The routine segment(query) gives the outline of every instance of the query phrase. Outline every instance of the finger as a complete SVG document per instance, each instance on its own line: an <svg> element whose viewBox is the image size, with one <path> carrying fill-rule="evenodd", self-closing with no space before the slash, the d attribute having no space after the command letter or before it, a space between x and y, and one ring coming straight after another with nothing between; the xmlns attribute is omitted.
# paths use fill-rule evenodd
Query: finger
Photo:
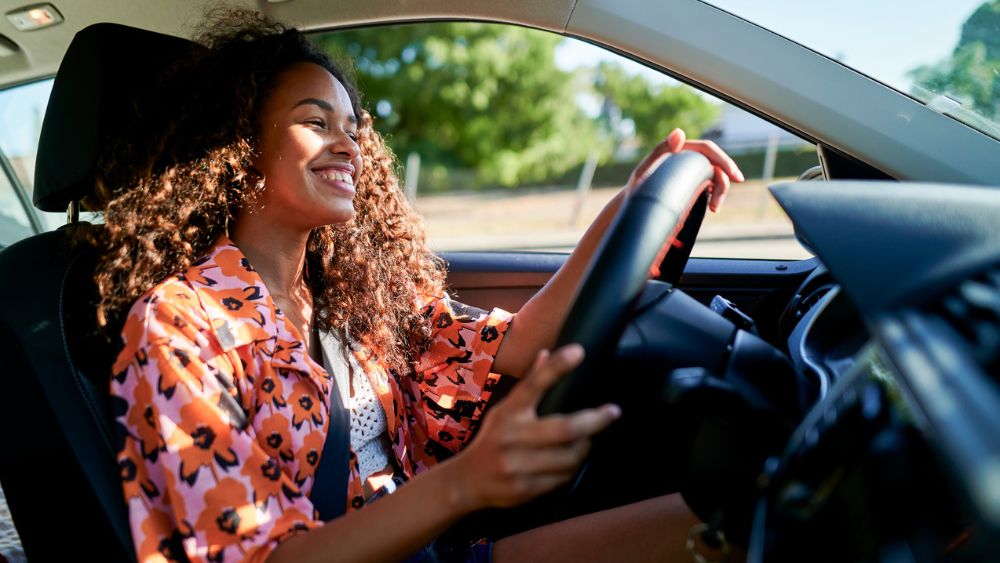
<svg viewBox="0 0 1000 563"><path fill-rule="evenodd" d="M540 371L548 360L551 355L549 349L541 349L538 352L528 372L522 381L528 380L531 375ZM517 402L518 398L522 393L519 389L522 387L528 387L532 384L523 384L515 387L515 391L510 394L514 396L513 402L509 398L507 403Z"/></svg>
<svg viewBox="0 0 1000 563"><path fill-rule="evenodd" d="M575 471L583 461L590 449L590 439L581 439L561 447L537 448L527 448L515 451L509 452L504 462L504 472L510 478L530 478L538 475L567 473Z"/></svg>
<svg viewBox="0 0 1000 563"><path fill-rule="evenodd" d="M523 380L515 387L507 399L512 404L534 408L544 392L552 386L560 377L580 364L584 356L584 349L578 344L569 344L556 350L546 357L541 359L536 358L536 364Z"/></svg>
<svg viewBox="0 0 1000 563"><path fill-rule="evenodd" d="M545 349L541 349L536 355L536 357L529 371L529 373L540 369L543 364L547 361L550 355L549 350Z"/></svg>
<svg viewBox="0 0 1000 563"><path fill-rule="evenodd" d="M709 207L713 212L717 212L722 205L727 196L730 186L730 177L718 167L714 167L714 183L711 194L711 198L709 202Z"/></svg>
<svg viewBox="0 0 1000 563"><path fill-rule="evenodd" d="M666 140L669 144L670 148L670 152L676 153L683 149L686 139L686 134L683 129L675 128L668 136Z"/></svg>
<svg viewBox="0 0 1000 563"><path fill-rule="evenodd" d="M524 479L519 482L519 491L522 501L532 498L551 491L569 482L575 475L575 471L558 474L544 474Z"/></svg>
<svg viewBox="0 0 1000 563"><path fill-rule="evenodd" d="M682 149L686 140L686 135L683 130L679 128L675 128L664 140L657 144L635 169L633 185L637 185L643 181L656 167L662 160L667 155L678 152Z"/></svg>
<svg viewBox="0 0 1000 563"><path fill-rule="evenodd" d="M568 444L592 436L620 417L621 411L617 405L608 404L594 409L586 409L569 414L554 414L545 416L512 429L503 439L503 446L508 447L550 447Z"/></svg>
<svg viewBox="0 0 1000 563"><path fill-rule="evenodd" d="M712 164L721 168L734 182L744 182L744 176L734 161L712 141L697 140L687 141L684 145L684 149L700 153L707 157Z"/></svg>
<svg viewBox="0 0 1000 563"><path fill-rule="evenodd" d="M579 438L588 438L603 430L614 421L621 416L621 410L619 406L614 404L606 404L599 407L591 409L586 409L569 414L569 422L573 433Z"/></svg>

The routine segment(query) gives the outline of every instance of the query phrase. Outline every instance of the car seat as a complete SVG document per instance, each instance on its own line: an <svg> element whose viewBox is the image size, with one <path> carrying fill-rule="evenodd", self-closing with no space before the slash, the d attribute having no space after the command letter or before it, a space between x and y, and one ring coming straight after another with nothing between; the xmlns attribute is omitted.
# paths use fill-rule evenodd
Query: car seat
<svg viewBox="0 0 1000 563"><path fill-rule="evenodd" d="M71 556L100 561L135 561L116 458L118 448L108 394L110 373L117 346L95 333L97 295L92 279L96 252L72 243L69 226L31 237L0 250L0 355L6 363L2 378L6 405L0 411L0 422L5 434L0 479L28 560L58 560ZM94 194L94 180L100 154L138 119L137 104L157 86L161 72L179 58L201 47L187 40L114 24L95 24L76 34L56 75L43 124L36 163L33 202L41 211L69 210L70 223L76 222L81 200Z"/></svg>

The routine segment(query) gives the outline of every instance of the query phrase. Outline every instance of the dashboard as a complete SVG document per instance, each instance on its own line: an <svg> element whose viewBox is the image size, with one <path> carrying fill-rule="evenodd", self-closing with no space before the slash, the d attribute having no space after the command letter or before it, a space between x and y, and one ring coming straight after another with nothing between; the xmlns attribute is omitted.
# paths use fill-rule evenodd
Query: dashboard
<svg viewBox="0 0 1000 563"><path fill-rule="evenodd" d="M799 236L824 263L802 285L783 317L791 363L811 386L816 398L781 452L764 462L749 538L749 562L796 561L1000 561L1000 261L1000 192L990 188L843 181L826 186L803 183L774 186L772 192L792 219Z"/></svg>

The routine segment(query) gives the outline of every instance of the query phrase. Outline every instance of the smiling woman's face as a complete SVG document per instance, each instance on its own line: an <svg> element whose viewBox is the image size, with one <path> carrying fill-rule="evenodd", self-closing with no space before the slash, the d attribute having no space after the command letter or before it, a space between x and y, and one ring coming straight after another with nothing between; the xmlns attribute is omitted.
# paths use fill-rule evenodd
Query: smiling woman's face
<svg viewBox="0 0 1000 563"><path fill-rule="evenodd" d="M342 84L323 67L310 63L298 63L283 72L273 93L263 106L259 119L261 129L255 168L264 176L265 188L253 211L290 226L307 230L320 226L348 221L354 216L353 199L362 164L357 138L358 125L349 95Z"/></svg>

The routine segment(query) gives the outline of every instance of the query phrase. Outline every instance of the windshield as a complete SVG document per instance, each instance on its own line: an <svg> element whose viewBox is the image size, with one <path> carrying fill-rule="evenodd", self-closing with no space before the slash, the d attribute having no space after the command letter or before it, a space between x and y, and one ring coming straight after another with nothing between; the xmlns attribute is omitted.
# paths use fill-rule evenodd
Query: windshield
<svg viewBox="0 0 1000 563"><path fill-rule="evenodd" d="M1000 137L1000 1L964 0L926 0L890 1L850 0L821 4L796 0L703 0L709 3L799 43L927 104L931 108L961 121L996 138Z"/></svg>

